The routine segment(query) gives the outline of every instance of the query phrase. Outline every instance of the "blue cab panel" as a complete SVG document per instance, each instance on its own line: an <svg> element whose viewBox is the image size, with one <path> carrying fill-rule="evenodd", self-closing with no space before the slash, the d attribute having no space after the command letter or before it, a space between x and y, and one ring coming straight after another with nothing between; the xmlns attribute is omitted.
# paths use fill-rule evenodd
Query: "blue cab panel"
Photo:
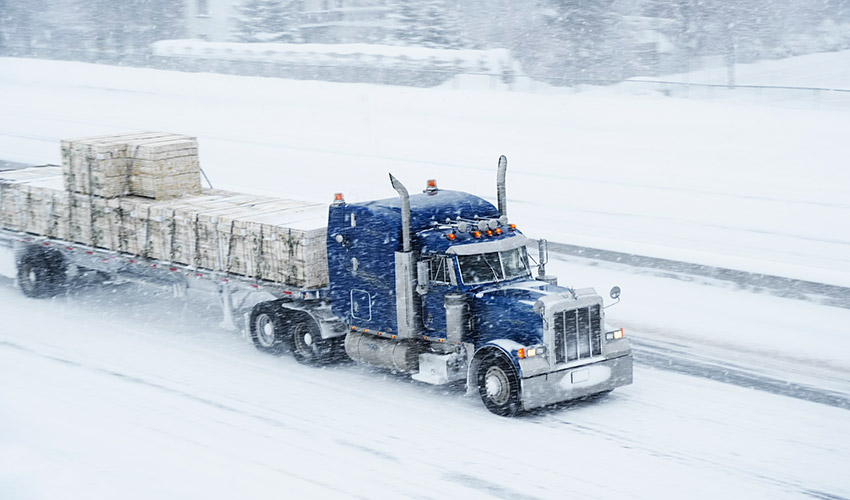
<svg viewBox="0 0 850 500"><path fill-rule="evenodd" d="M397 332L394 253L402 250L401 202L398 197L388 199L352 204L342 203L332 205L329 210L328 233L327 241L330 297L334 314L349 325L390 334ZM459 191L439 190L410 196L412 251L419 253L425 245L433 251L444 250L453 243L429 230L450 220L484 218L497 218L500 214L495 206L482 198Z"/></svg>

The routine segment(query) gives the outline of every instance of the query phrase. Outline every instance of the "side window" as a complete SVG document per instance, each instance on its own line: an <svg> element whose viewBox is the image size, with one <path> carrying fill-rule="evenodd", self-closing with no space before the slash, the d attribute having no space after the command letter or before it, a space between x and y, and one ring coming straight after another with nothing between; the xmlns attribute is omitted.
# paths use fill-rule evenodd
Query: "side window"
<svg viewBox="0 0 850 500"><path fill-rule="evenodd" d="M453 278L451 261L447 255L435 255L430 260L430 279L432 283L450 285L453 283L452 276Z"/></svg>

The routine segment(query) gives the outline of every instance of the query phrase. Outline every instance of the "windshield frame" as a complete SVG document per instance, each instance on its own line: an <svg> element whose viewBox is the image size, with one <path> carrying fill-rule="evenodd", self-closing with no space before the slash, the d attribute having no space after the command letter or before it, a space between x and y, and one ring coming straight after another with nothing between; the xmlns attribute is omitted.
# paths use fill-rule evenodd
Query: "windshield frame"
<svg viewBox="0 0 850 500"><path fill-rule="evenodd" d="M475 286L513 280L520 278L529 278L531 274L526 246L525 245L496 251L456 255L459 279L464 286ZM513 269L513 272L508 273L504 262L509 259L515 259L518 252L518 260L522 265ZM473 275L481 273L481 277L477 278Z"/></svg>

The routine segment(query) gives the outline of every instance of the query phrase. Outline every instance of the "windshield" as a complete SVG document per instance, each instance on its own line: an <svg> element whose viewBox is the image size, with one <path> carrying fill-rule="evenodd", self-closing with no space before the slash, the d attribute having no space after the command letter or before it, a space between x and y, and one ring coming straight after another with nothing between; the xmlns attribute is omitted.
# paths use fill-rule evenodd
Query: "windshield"
<svg viewBox="0 0 850 500"><path fill-rule="evenodd" d="M498 252L493 252L478 254L457 256L463 283L467 285L499 281L521 277L525 277L529 275L527 256L525 247Z"/></svg>

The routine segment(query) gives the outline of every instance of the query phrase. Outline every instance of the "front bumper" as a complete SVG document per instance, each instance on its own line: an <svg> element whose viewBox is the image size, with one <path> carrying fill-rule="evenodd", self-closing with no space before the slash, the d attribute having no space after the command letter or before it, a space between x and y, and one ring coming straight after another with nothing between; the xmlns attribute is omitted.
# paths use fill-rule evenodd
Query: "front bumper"
<svg viewBox="0 0 850 500"><path fill-rule="evenodd" d="M546 373L522 379L520 396L523 409L527 410L611 390L632 383L633 379L633 361L631 353L620 357L602 360L597 362L553 372Z"/></svg>

